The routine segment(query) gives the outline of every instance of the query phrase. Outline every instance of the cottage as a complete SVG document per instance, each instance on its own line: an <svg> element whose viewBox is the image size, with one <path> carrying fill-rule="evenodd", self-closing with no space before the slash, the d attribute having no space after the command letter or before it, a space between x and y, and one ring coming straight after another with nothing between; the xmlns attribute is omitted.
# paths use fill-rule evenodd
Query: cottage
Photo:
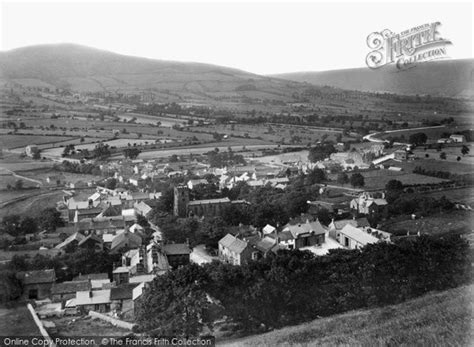
<svg viewBox="0 0 474 347"><path fill-rule="evenodd" d="M115 236L111 242L110 251L111 254L116 254L130 249L139 248L142 244L142 237L135 233L132 233L127 230Z"/></svg>
<svg viewBox="0 0 474 347"><path fill-rule="evenodd" d="M191 249L189 248L188 244L167 244L162 246L163 252L167 256L168 263L172 268L176 268L184 265L189 264L190 260Z"/></svg>
<svg viewBox="0 0 474 347"><path fill-rule="evenodd" d="M89 291L92 287L91 283L88 279L84 281L68 281L60 283L54 283L51 290L52 298L52 302L61 302L64 300L68 300L76 297L76 292L81 291Z"/></svg>
<svg viewBox="0 0 474 347"><path fill-rule="evenodd" d="M289 231L294 239L294 248L297 249L310 246L324 244L327 231L327 229L317 220L313 222L308 222L294 225L289 225L285 226L284 231Z"/></svg>
<svg viewBox="0 0 474 347"><path fill-rule="evenodd" d="M48 298L51 296L51 289L53 285L56 280L56 277L54 269L48 269L46 270L24 271L17 273L17 279L21 282L23 289L23 293L22 298L32 300L40 300Z"/></svg>
<svg viewBox="0 0 474 347"><path fill-rule="evenodd" d="M134 305L133 304L133 289L140 284L136 283L127 283L129 284L124 284L111 288L110 291L111 309L116 312L120 312L122 314L133 314Z"/></svg>
<svg viewBox="0 0 474 347"><path fill-rule="evenodd" d="M208 183L209 182L205 179L192 179L187 182L188 189L189 188L191 190L195 188L200 185L207 185Z"/></svg>
<svg viewBox="0 0 474 347"><path fill-rule="evenodd" d="M241 265L246 263L252 259L252 248L247 241L241 240L230 234L228 234L218 242L219 251L219 258L221 261L229 263L235 265Z"/></svg>
<svg viewBox="0 0 474 347"><path fill-rule="evenodd" d="M110 312L111 299L110 298L111 289L106 289L104 290L99 290L95 291L91 290L87 291L78 291L75 298L68 300L66 304L66 308L76 308L77 312L81 314L86 314L90 311L94 311L102 313Z"/></svg>

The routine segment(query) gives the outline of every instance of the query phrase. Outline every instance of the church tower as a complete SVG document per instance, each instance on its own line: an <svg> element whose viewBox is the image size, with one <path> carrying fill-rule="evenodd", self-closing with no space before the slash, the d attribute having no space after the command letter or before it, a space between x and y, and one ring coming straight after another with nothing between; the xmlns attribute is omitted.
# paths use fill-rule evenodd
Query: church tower
<svg viewBox="0 0 474 347"><path fill-rule="evenodd" d="M174 187L174 216L180 217L183 218L187 217L187 208L189 201L189 191L187 186L185 185L179 185Z"/></svg>

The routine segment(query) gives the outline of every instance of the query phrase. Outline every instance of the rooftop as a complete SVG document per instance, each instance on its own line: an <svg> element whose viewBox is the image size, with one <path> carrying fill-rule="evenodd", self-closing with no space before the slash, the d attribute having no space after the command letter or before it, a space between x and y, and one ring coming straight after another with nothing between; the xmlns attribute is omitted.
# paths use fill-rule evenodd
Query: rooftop
<svg viewBox="0 0 474 347"><path fill-rule="evenodd" d="M341 233L352 239L357 242L360 243L365 246L366 245L370 243L375 243L379 241L379 239L349 224L348 224L339 232Z"/></svg>
<svg viewBox="0 0 474 347"><path fill-rule="evenodd" d="M163 250L165 254L170 255L189 254L191 253L191 250L187 244L183 243L179 244L167 244L163 246Z"/></svg>

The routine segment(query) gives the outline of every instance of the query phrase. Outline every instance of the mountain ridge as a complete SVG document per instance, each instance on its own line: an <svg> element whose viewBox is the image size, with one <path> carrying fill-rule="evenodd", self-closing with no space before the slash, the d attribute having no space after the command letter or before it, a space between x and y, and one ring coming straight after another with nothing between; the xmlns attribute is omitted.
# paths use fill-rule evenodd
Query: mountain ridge
<svg viewBox="0 0 474 347"><path fill-rule="evenodd" d="M454 60L443 60L421 63L410 69L404 70L399 70L393 65L387 66L374 70L367 68L354 68L324 71L307 71L268 75L270 76L320 86L328 86L345 89L369 92L386 92L400 94L412 94L459 97L469 97L474 95L474 59L458 59Z"/></svg>

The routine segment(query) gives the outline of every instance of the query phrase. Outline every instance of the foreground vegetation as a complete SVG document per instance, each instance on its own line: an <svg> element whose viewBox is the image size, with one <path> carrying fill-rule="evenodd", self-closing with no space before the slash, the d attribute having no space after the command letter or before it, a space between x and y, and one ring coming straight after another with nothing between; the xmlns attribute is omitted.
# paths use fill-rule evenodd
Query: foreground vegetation
<svg viewBox="0 0 474 347"><path fill-rule="evenodd" d="M208 264L203 267L190 265L156 278L146 290L136 308L138 330L155 335L178 334L194 335L200 333L204 327L211 328L216 317L210 314L211 307L208 296L214 299L224 307L226 315L234 325L233 330L246 334L265 331L305 322L319 317L332 315L356 309L396 304L419 296L433 290L443 290L471 282L471 254L467 242L455 235L442 238L420 237L413 240L405 239L392 244L384 243L369 245L361 250L331 250L328 256L317 257L309 252L293 251L279 251L277 255L270 254L267 258L241 266L235 266L219 263Z"/></svg>
<svg viewBox="0 0 474 347"><path fill-rule="evenodd" d="M352 346L397 345L451 346L455 345L468 346L474 338L471 326L474 284L436 293L431 293L416 299L401 304L367 310L358 310L326 318L318 319L308 323L238 340L218 343L224 346L274 346L290 344L294 346L306 345L319 346L327 346L348 345Z"/></svg>

